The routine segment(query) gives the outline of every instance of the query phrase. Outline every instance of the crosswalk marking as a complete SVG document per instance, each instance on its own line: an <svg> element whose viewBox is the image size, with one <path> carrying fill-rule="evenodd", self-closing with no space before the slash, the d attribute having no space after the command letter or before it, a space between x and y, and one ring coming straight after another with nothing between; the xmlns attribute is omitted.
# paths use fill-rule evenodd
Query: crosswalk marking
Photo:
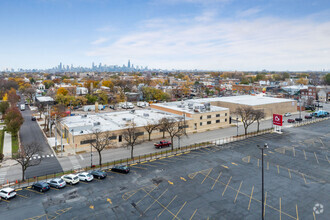
<svg viewBox="0 0 330 220"><path fill-rule="evenodd" d="M5 180L5 176L6 178L8 168L2 168L0 172L0 184L3 184Z"/></svg>
<svg viewBox="0 0 330 220"><path fill-rule="evenodd" d="M76 157L77 156L70 156L69 158L72 164L74 170L75 169L81 169L81 167Z"/></svg>

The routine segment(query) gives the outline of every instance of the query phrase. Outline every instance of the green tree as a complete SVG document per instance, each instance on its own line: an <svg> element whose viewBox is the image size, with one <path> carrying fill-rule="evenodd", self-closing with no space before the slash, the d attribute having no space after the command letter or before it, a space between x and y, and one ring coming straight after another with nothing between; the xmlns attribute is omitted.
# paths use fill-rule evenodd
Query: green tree
<svg viewBox="0 0 330 220"><path fill-rule="evenodd" d="M93 95L87 94L86 97L89 104L95 104L95 103L98 99L98 97Z"/></svg>
<svg viewBox="0 0 330 220"><path fill-rule="evenodd" d="M0 111L2 114L3 117L5 114L5 113L9 107L9 103L7 101L3 101L1 102L0 103Z"/></svg>
<svg viewBox="0 0 330 220"><path fill-rule="evenodd" d="M326 84L329 85L330 85L330 73L328 73L324 78Z"/></svg>

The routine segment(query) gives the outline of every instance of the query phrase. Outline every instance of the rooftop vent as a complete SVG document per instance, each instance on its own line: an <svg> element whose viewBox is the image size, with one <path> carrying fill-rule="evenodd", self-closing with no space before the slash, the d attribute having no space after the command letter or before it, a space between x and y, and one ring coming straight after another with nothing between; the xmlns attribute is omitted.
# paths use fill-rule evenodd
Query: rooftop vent
<svg viewBox="0 0 330 220"><path fill-rule="evenodd" d="M80 131L81 135L83 132L84 131Z"/></svg>

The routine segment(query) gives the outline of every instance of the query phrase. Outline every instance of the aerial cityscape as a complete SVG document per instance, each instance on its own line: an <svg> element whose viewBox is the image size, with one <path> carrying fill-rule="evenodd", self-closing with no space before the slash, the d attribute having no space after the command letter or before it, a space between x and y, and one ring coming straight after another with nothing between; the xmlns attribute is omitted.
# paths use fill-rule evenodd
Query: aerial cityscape
<svg viewBox="0 0 330 220"><path fill-rule="evenodd" d="M249 1L227 0L139 0L135 1L93 0L13 0L0 2L0 21L2 33L0 43L0 219L190 219L263 219L330 219L330 125L330 38L330 2L319 0L311 1L253 0Z"/></svg>

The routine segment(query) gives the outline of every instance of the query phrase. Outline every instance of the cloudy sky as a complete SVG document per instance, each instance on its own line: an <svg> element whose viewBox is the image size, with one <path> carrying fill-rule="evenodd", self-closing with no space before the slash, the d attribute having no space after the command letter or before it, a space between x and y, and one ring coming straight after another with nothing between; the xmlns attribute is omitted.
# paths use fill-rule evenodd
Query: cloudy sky
<svg viewBox="0 0 330 220"><path fill-rule="evenodd" d="M91 62L113 65L127 64L129 58L133 64L166 69L238 70L330 70L330 0L161 0L0 0L0 70L6 68L48 68L62 63L77 66L91 66Z"/></svg>

